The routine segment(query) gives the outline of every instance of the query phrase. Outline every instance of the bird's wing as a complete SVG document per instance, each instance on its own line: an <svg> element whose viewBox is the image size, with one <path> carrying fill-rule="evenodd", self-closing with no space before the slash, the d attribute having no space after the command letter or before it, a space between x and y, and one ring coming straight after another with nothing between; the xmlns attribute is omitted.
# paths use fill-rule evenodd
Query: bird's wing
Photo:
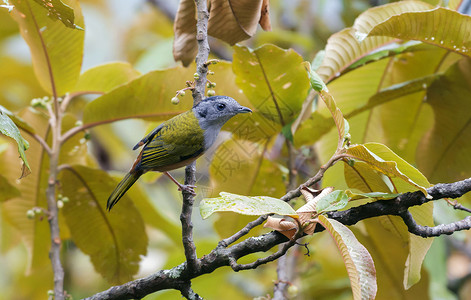
<svg viewBox="0 0 471 300"><path fill-rule="evenodd" d="M155 135L161 130L164 125L164 122L154 129L140 141L133 147L133 150L135 150L144 145L149 141L152 140Z"/></svg>
<svg viewBox="0 0 471 300"><path fill-rule="evenodd" d="M191 111L187 113L179 115L165 122L159 130L145 146L142 151L140 157L140 168L148 170L158 170L160 169L171 170L173 165L176 168L181 166L181 163L197 157L204 152L204 132L200 127L198 121Z"/></svg>

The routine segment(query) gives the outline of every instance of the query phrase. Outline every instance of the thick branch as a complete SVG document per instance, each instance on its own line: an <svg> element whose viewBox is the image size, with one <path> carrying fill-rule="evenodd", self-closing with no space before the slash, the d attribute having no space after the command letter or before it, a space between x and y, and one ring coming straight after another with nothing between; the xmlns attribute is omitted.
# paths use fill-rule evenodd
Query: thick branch
<svg viewBox="0 0 471 300"><path fill-rule="evenodd" d="M128 299L141 298L146 295L164 289L176 289L181 290L181 286L193 278L210 273L223 266L231 266L241 270L250 268L250 265L239 265L235 263L238 259L253 253L269 251L272 247L283 243L292 244L285 236L274 231L257 237L252 237L245 240L228 248L224 248L221 244L208 254L197 260L200 269L196 272L189 270L186 262L169 270L160 271L150 276L127 283L121 286L112 287L108 290L86 299ZM458 198L471 190L471 178L461 181L448 184L438 184L426 190L434 199L427 199L422 192L405 193L395 199L378 201L370 203L344 211L328 213L329 218L333 218L345 225L352 225L364 219L386 215L395 215L400 216L406 212L409 207L420 205L430 201L445 198ZM239 233L224 241L228 243L233 243L244 234ZM258 219L241 231L245 233L262 221ZM254 267L273 258L273 254L260 261L252 263ZM471 217L467 217L462 223L471 223ZM449 231L443 230L439 234L449 234ZM455 228L462 226L458 223ZM286 248L283 246L278 252Z"/></svg>

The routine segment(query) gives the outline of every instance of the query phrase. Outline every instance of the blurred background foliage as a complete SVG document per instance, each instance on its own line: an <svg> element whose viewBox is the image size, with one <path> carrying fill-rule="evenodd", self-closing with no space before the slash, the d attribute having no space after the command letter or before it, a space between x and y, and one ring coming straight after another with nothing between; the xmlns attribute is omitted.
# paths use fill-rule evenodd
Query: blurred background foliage
<svg viewBox="0 0 471 300"><path fill-rule="evenodd" d="M254 37L233 47L211 38L212 57L230 61L211 66L217 94L231 95L241 103L257 109L250 118L242 117L232 120L220 138L221 146L199 160L197 166L198 201L223 191L251 195L283 196L287 179L286 152L280 132L283 126L289 126L302 111L307 116L293 136L298 150L296 162L300 182L312 175L334 152L337 137L327 109L315 100L310 105L318 109L313 113L302 105L309 92L309 85L300 62L313 60L331 37L333 47L318 70L350 124L353 143L381 142L422 171L431 183L456 181L471 176L469 128L470 61L445 47L427 44L392 45L386 54L373 57L349 44L346 27L362 28L356 17L370 8L390 1L336 0L271 0L270 7L272 31L258 30ZM70 198L61 211L61 230L67 291L76 299L107 289L110 284L150 274L161 268L170 268L184 261L179 222L181 196L167 179L160 180L159 174L147 174L141 183L131 190L108 218L114 229L125 232L131 227L131 234L120 236L124 240L110 242L136 251L117 257L87 239L84 218L95 223L104 221L97 211L80 210L80 200L91 199L102 206L115 182L106 172L119 179L133 163L135 153L129 150L145 133L167 118L192 107L190 92L175 107L169 100L193 77L194 65L185 70L172 58L173 22L179 1L145 0L81 0L80 4L85 30L82 73L66 91L94 90L107 93L95 102L90 102L98 96L85 96L73 100L64 119L63 131L73 128L80 119L84 124L107 123L75 135L62 146L61 163L68 165L60 174L62 196ZM352 230L372 254L378 271L379 299L452 299L469 297L470 251L468 232L436 239L427 255L420 282L408 290L403 289L404 266L409 249L400 235L405 229L390 229L395 220L379 218L362 222ZM47 158L37 143L32 142L27 154L33 173L21 182L24 201L5 201L0 209L0 299L44 299L52 286L52 274L48 257L49 237L46 219L27 220L25 211L35 206L45 207L45 189ZM47 118L29 107L31 99L48 95L35 75L28 47L19 33L18 25L5 9L0 8L0 104L25 120L38 134L48 137ZM308 239L311 256L306 256L304 247L292 248L290 257L297 262L290 295L297 299L348 299L352 297L347 272L334 243L325 232ZM254 270L236 274L228 267L193 280L193 289L208 299L246 299L270 294L276 277L276 264L272 263ZM218 240L235 232L253 218L223 212L204 221L196 209L193 217L198 255L204 255L214 248ZM266 100L266 84L255 71L245 74L255 59L270 70L268 80L277 83L283 113L281 121ZM21 175L16 150L3 135L0 139L1 172L12 184ZM326 175L323 185L347 189L343 165L337 164ZM436 203L434 217L437 223L454 221L464 217L462 213L452 210L443 203ZM167 291L149 295L144 299L181 299L179 292ZM368 63L359 68L348 65L348 55L363 56ZM334 43L337 38L353 51L338 58ZM158 100L139 106L129 99L151 99L156 92L160 93ZM109 233L105 229L95 234L106 244ZM336 62L346 59L345 68L329 65L329 58ZM122 274L115 270L118 265L129 267ZM262 254L244 258L241 263L257 258ZM451 106L442 99L456 99ZM174 174L181 179L184 172L177 170ZM166 90L158 86L161 81L166 81ZM252 235L268 231L257 228ZM429 5L437 5L440 1L430 0ZM426 10L427 4L415 4ZM265 44L274 44L251 51Z"/></svg>

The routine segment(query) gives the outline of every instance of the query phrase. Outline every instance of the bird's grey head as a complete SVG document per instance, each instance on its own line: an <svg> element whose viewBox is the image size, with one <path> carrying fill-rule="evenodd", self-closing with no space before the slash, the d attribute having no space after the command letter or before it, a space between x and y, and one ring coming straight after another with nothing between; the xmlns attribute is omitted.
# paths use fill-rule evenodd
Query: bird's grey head
<svg viewBox="0 0 471 300"><path fill-rule="evenodd" d="M226 96L213 96L205 99L198 103L193 109L195 114L199 120L200 126L205 129L211 126L216 126L220 128L232 117L240 113L246 113L252 111L248 108L240 105L237 101L230 97Z"/></svg>

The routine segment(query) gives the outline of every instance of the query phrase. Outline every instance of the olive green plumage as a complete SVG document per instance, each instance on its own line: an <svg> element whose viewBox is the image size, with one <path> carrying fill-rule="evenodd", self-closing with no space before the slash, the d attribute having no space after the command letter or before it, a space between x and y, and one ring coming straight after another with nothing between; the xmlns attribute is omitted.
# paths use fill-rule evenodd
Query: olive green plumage
<svg viewBox="0 0 471 300"><path fill-rule="evenodd" d="M167 171L179 168L187 165L191 163L204 153L214 142L222 126L232 117L239 113L250 112L251 110L238 104L234 99L224 96L207 97L189 111L178 115L163 123L152 131L137 144L133 149L135 150L140 147L144 146L128 174L123 179L111 194L107 202L107 209L110 210L120 199L125 193L137 180L143 173L150 171L157 171L164 172L182 189L186 188L173 179ZM190 186L189 191L193 192Z"/></svg>

